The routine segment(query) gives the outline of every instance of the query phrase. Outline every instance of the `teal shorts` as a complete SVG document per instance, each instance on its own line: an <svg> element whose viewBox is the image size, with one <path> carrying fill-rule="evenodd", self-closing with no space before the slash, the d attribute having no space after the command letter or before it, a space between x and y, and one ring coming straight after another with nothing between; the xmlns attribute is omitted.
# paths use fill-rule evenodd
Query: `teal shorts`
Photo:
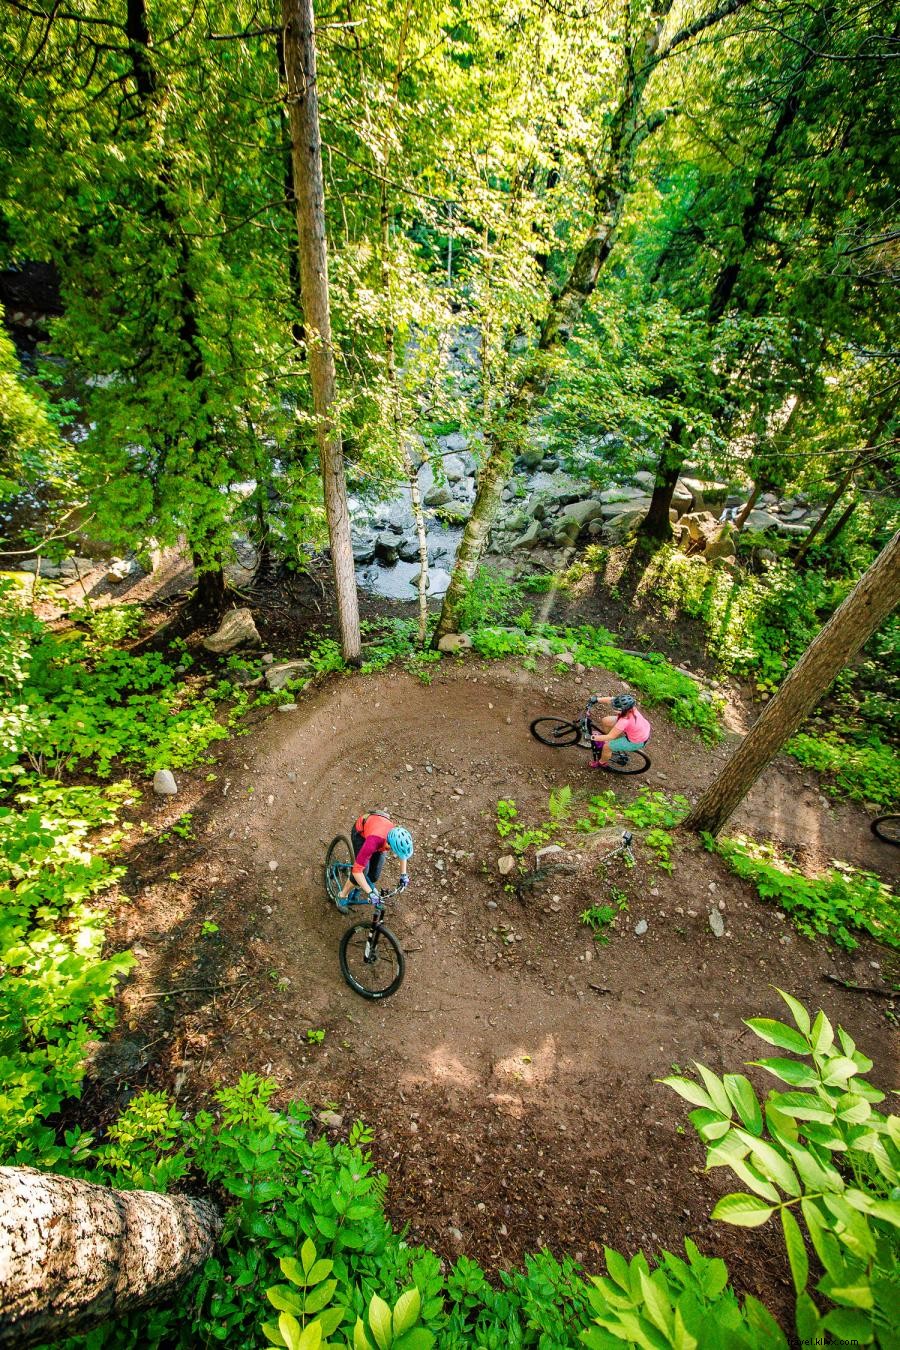
<svg viewBox="0 0 900 1350"><path fill-rule="evenodd" d="M648 742L634 743L624 737L620 737L606 743L610 746L612 751L617 751L628 752L642 749Z"/></svg>

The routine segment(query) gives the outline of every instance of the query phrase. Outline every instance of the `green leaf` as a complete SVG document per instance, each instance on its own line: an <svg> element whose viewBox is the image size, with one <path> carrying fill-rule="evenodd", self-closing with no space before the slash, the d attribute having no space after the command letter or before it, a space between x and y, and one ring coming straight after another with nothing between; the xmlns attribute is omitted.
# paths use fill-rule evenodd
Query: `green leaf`
<svg viewBox="0 0 900 1350"><path fill-rule="evenodd" d="M814 1055L824 1055L834 1045L834 1033L830 1021L821 1010L817 1015L810 1034L810 1039Z"/></svg>
<svg viewBox="0 0 900 1350"><path fill-rule="evenodd" d="M281 1270L285 1277L295 1284L303 1288L306 1283L305 1272L295 1258L292 1257L280 1258L279 1263Z"/></svg>
<svg viewBox="0 0 900 1350"><path fill-rule="evenodd" d="M796 1294L800 1295L807 1288L809 1269L807 1253L801 1230L790 1210L785 1206L781 1211L781 1217L786 1247Z"/></svg>
<svg viewBox="0 0 900 1350"><path fill-rule="evenodd" d="M672 1324L672 1312L669 1298L659 1286L660 1277L664 1280L661 1271L656 1271L653 1277L640 1272L640 1284L647 1315L656 1327L668 1338Z"/></svg>
<svg viewBox="0 0 900 1350"><path fill-rule="evenodd" d="M604 1246L604 1257L609 1276L620 1288L630 1295L630 1283L628 1262L616 1250Z"/></svg>
<svg viewBox="0 0 900 1350"><path fill-rule="evenodd" d="M774 1211L775 1206L769 1205L757 1197L746 1193L734 1193L724 1196L716 1205L710 1217L735 1225L745 1227L756 1227L766 1222Z"/></svg>
<svg viewBox="0 0 900 1350"><path fill-rule="evenodd" d="M752 1066L762 1067L782 1081L796 1087L810 1088L816 1086L819 1081L818 1075L806 1064L800 1061L777 1057L749 1061Z"/></svg>
<svg viewBox="0 0 900 1350"><path fill-rule="evenodd" d="M658 1081L670 1087L686 1100L696 1106L708 1109L714 1109L714 1104L710 1095L693 1080L678 1076L669 1076Z"/></svg>
<svg viewBox="0 0 900 1350"><path fill-rule="evenodd" d="M300 1335L297 1350L318 1350L322 1343L322 1329L320 1324L316 1321L308 1324Z"/></svg>
<svg viewBox="0 0 900 1350"><path fill-rule="evenodd" d="M314 1244L310 1238L307 1238L302 1245L300 1255L304 1276L308 1275L316 1260L316 1249Z"/></svg>
<svg viewBox="0 0 900 1350"><path fill-rule="evenodd" d="M742 1075L725 1074L723 1081L726 1092L742 1122L753 1135L758 1136L763 1132L763 1116L755 1093L748 1079Z"/></svg>
<svg viewBox="0 0 900 1350"><path fill-rule="evenodd" d="M730 1116L732 1112L730 1100L722 1080L703 1065L695 1061L695 1067L700 1075L712 1101L713 1108L726 1116Z"/></svg>
<svg viewBox="0 0 900 1350"><path fill-rule="evenodd" d="M843 1056L839 1056L828 1061L824 1069L822 1080L826 1086L835 1086L844 1084L857 1073L857 1067L852 1059Z"/></svg>
<svg viewBox="0 0 900 1350"><path fill-rule="evenodd" d="M809 1054L809 1046L804 1036L795 1030L776 1020L764 1018L745 1019L745 1024L757 1035L768 1043L799 1054Z"/></svg>
<svg viewBox="0 0 900 1350"><path fill-rule="evenodd" d="M394 1342L392 1350L431 1350L435 1340L433 1333L424 1327L417 1327L407 1332Z"/></svg>
<svg viewBox="0 0 900 1350"><path fill-rule="evenodd" d="M324 1310L315 1320L321 1325L323 1338L327 1340L342 1322L346 1309L340 1306L335 1306Z"/></svg>
<svg viewBox="0 0 900 1350"><path fill-rule="evenodd" d="M737 1178L750 1187L753 1192L777 1204L781 1201L781 1197L777 1189L750 1163L744 1159L735 1158L731 1161L730 1165Z"/></svg>
<svg viewBox="0 0 900 1350"><path fill-rule="evenodd" d="M358 1317L355 1325L354 1334L354 1350L373 1350L372 1344L366 1333L365 1325L361 1317Z"/></svg>
<svg viewBox="0 0 900 1350"><path fill-rule="evenodd" d="M765 1140L749 1136L745 1141L750 1143L752 1157L757 1166L790 1196L800 1196L801 1187L796 1174L790 1164L776 1148Z"/></svg>
<svg viewBox="0 0 900 1350"><path fill-rule="evenodd" d="M417 1288L413 1288L401 1294L393 1310L393 1331L396 1338L413 1327L418 1320L421 1307L421 1298Z"/></svg>
<svg viewBox="0 0 900 1350"><path fill-rule="evenodd" d="M278 1318L278 1326L288 1350L300 1350L301 1344L299 1323L293 1316L283 1311Z"/></svg>
<svg viewBox="0 0 900 1350"><path fill-rule="evenodd" d="M840 1308L830 1310L822 1321L821 1325L841 1340L862 1345L871 1344L874 1338L871 1319L862 1312L854 1309Z"/></svg>
<svg viewBox="0 0 900 1350"><path fill-rule="evenodd" d="M834 1112L814 1096L797 1092L778 1094L777 1103L779 1110L787 1115L797 1119L828 1123L833 1120Z"/></svg>
<svg viewBox="0 0 900 1350"><path fill-rule="evenodd" d="M729 1117L723 1117L720 1113L702 1108L697 1108L689 1114L689 1118L700 1137L704 1142L710 1142L726 1136L732 1128Z"/></svg>
<svg viewBox="0 0 900 1350"><path fill-rule="evenodd" d="M328 1277L333 1268L333 1261L329 1260L321 1259L315 1262L307 1277L307 1285L312 1286L319 1283Z"/></svg>
<svg viewBox="0 0 900 1350"><path fill-rule="evenodd" d="M295 1293L291 1287L286 1285L277 1285L266 1289L266 1296L277 1310L299 1316L303 1313L303 1302L302 1297Z"/></svg>
<svg viewBox="0 0 900 1350"><path fill-rule="evenodd" d="M376 1294L373 1294L369 1304L368 1313L369 1326L380 1350L389 1350L392 1339L392 1325L391 1312L387 1303Z"/></svg>
<svg viewBox="0 0 900 1350"><path fill-rule="evenodd" d="M307 1314L314 1314L320 1312L330 1301L337 1287L337 1280L333 1279L323 1282L309 1292L305 1302L305 1310Z"/></svg>
<svg viewBox="0 0 900 1350"><path fill-rule="evenodd" d="M803 1292L797 1297L795 1315L797 1335L803 1345L814 1343L816 1337L820 1335L821 1319L818 1309L808 1292Z"/></svg>
<svg viewBox="0 0 900 1350"><path fill-rule="evenodd" d="M272 1322L267 1322L262 1325L263 1333L270 1342L276 1346L282 1348L287 1345L276 1323Z"/></svg>
<svg viewBox="0 0 900 1350"><path fill-rule="evenodd" d="M798 1000L776 986L776 991L787 1004L799 1029L804 1035L808 1035L810 1031L810 1018L804 1007Z"/></svg>

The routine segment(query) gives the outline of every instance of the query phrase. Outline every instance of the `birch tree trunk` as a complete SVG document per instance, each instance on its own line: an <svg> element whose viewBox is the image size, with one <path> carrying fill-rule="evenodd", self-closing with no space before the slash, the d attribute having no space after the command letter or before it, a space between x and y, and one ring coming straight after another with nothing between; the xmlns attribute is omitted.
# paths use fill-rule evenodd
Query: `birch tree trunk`
<svg viewBox="0 0 900 1350"><path fill-rule="evenodd" d="M95 1326L129 1310L163 1300L210 1254L222 1225L215 1208L203 1200L141 1191L120 1191L28 1168L0 1167L0 1346L27 1347L44 1344Z"/></svg>
<svg viewBox="0 0 900 1350"><path fill-rule="evenodd" d="M551 354L566 345L613 250L624 208L630 191L633 168L641 144L665 120L664 112L643 119L643 94L659 58L660 41L673 0L660 0L648 17L646 29L629 50L620 101L611 119L605 171L594 175L592 184L593 220L568 275L548 305L535 352L497 419L493 433L487 435L488 453L480 471L475 501L465 528L433 640L436 648L444 635L458 630L461 607L482 555L501 500L503 488L510 474L516 444L526 429L534 405L547 389L552 373Z"/></svg>
<svg viewBox="0 0 900 1350"><path fill-rule="evenodd" d="M324 499L327 518L343 657L351 665L361 664L361 646L358 605L341 435L335 419L336 383L330 317L321 144L318 109L314 18L312 0L282 0L283 48L291 138L299 254L301 293Z"/></svg>
<svg viewBox="0 0 900 1350"><path fill-rule="evenodd" d="M820 701L841 669L845 666L900 601L900 535L898 531L805 652L726 765L719 777L711 784L685 822L685 828L718 834L767 765Z"/></svg>

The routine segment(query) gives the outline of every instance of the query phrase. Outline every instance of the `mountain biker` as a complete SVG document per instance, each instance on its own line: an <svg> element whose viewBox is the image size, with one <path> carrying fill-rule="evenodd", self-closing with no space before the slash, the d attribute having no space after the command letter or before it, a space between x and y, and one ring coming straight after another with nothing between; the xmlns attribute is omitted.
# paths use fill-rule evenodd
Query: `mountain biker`
<svg viewBox="0 0 900 1350"><path fill-rule="evenodd" d="M607 768L615 751L629 751L643 748L650 739L651 727L649 722L638 709L636 699L630 692L613 696L593 696L589 705L605 704L612 708L616 715L602 717L599 728L592 723L591 737L593 749L592 768Z"/></svg>
<svg viewBox="0 0 900 1350"><path fill-rule="evenodd" d="M363 892L367 900L374 903L380 898L377 886L387 853L391 853L400 860L400 886L405 889L409 884L407 861L414 853L412 837L408 830L395 824L383 811L373 811L359 817L351 830L351 840L355 861L336 902L338 909L344 913L348 912L347 898L354 886Z"/></svg>

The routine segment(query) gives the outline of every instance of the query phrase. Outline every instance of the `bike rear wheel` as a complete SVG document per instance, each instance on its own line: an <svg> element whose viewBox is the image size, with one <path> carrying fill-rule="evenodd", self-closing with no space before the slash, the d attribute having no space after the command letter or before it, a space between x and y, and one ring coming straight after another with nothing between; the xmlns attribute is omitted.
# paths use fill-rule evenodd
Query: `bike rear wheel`
<svg viewBox="0 0 900 1350"><path fill-rule="evenodd" d="M871 828L876 837L883 841L896 845L900 845L900 815L896 814L882 815L871 822Z"/></svg>
<svg viewBox="0 0 900 1350"><path fill-rule="evenodd" d="M405 972L405 958L398 940L387 928L367 922L359 922L346 930L340 943L339 956L342 975L350 987L364 998L377 1000L389 997L401 986Z"/></svg>
<svg viewBox="0 0 900 1350"><path fill-rule="evenodd" d="M635 775L644 773L649 769L651 762L648 756L640 750L628 751L630 752L620 751L614 752L610 761L606 767L609 772L627 775Z"/></svg>
<svg viewBox="0 0 900 1350"><path fill-rule="evenodd" d="M336 901L350 873L350 869L354 860L354 853L350 840L344 835L338 835L331 842L326 853L323 871L325 890L330 900Z"/></svg>
<svg viewBox="0 0 900 1350"><path fill-rule="evenodd" d="M559 748L574 745L580 740L581 730L578 724L568 720L551 717L544 717L532 721L530 725L531 734L541 743L554 748Z"/></svg>

